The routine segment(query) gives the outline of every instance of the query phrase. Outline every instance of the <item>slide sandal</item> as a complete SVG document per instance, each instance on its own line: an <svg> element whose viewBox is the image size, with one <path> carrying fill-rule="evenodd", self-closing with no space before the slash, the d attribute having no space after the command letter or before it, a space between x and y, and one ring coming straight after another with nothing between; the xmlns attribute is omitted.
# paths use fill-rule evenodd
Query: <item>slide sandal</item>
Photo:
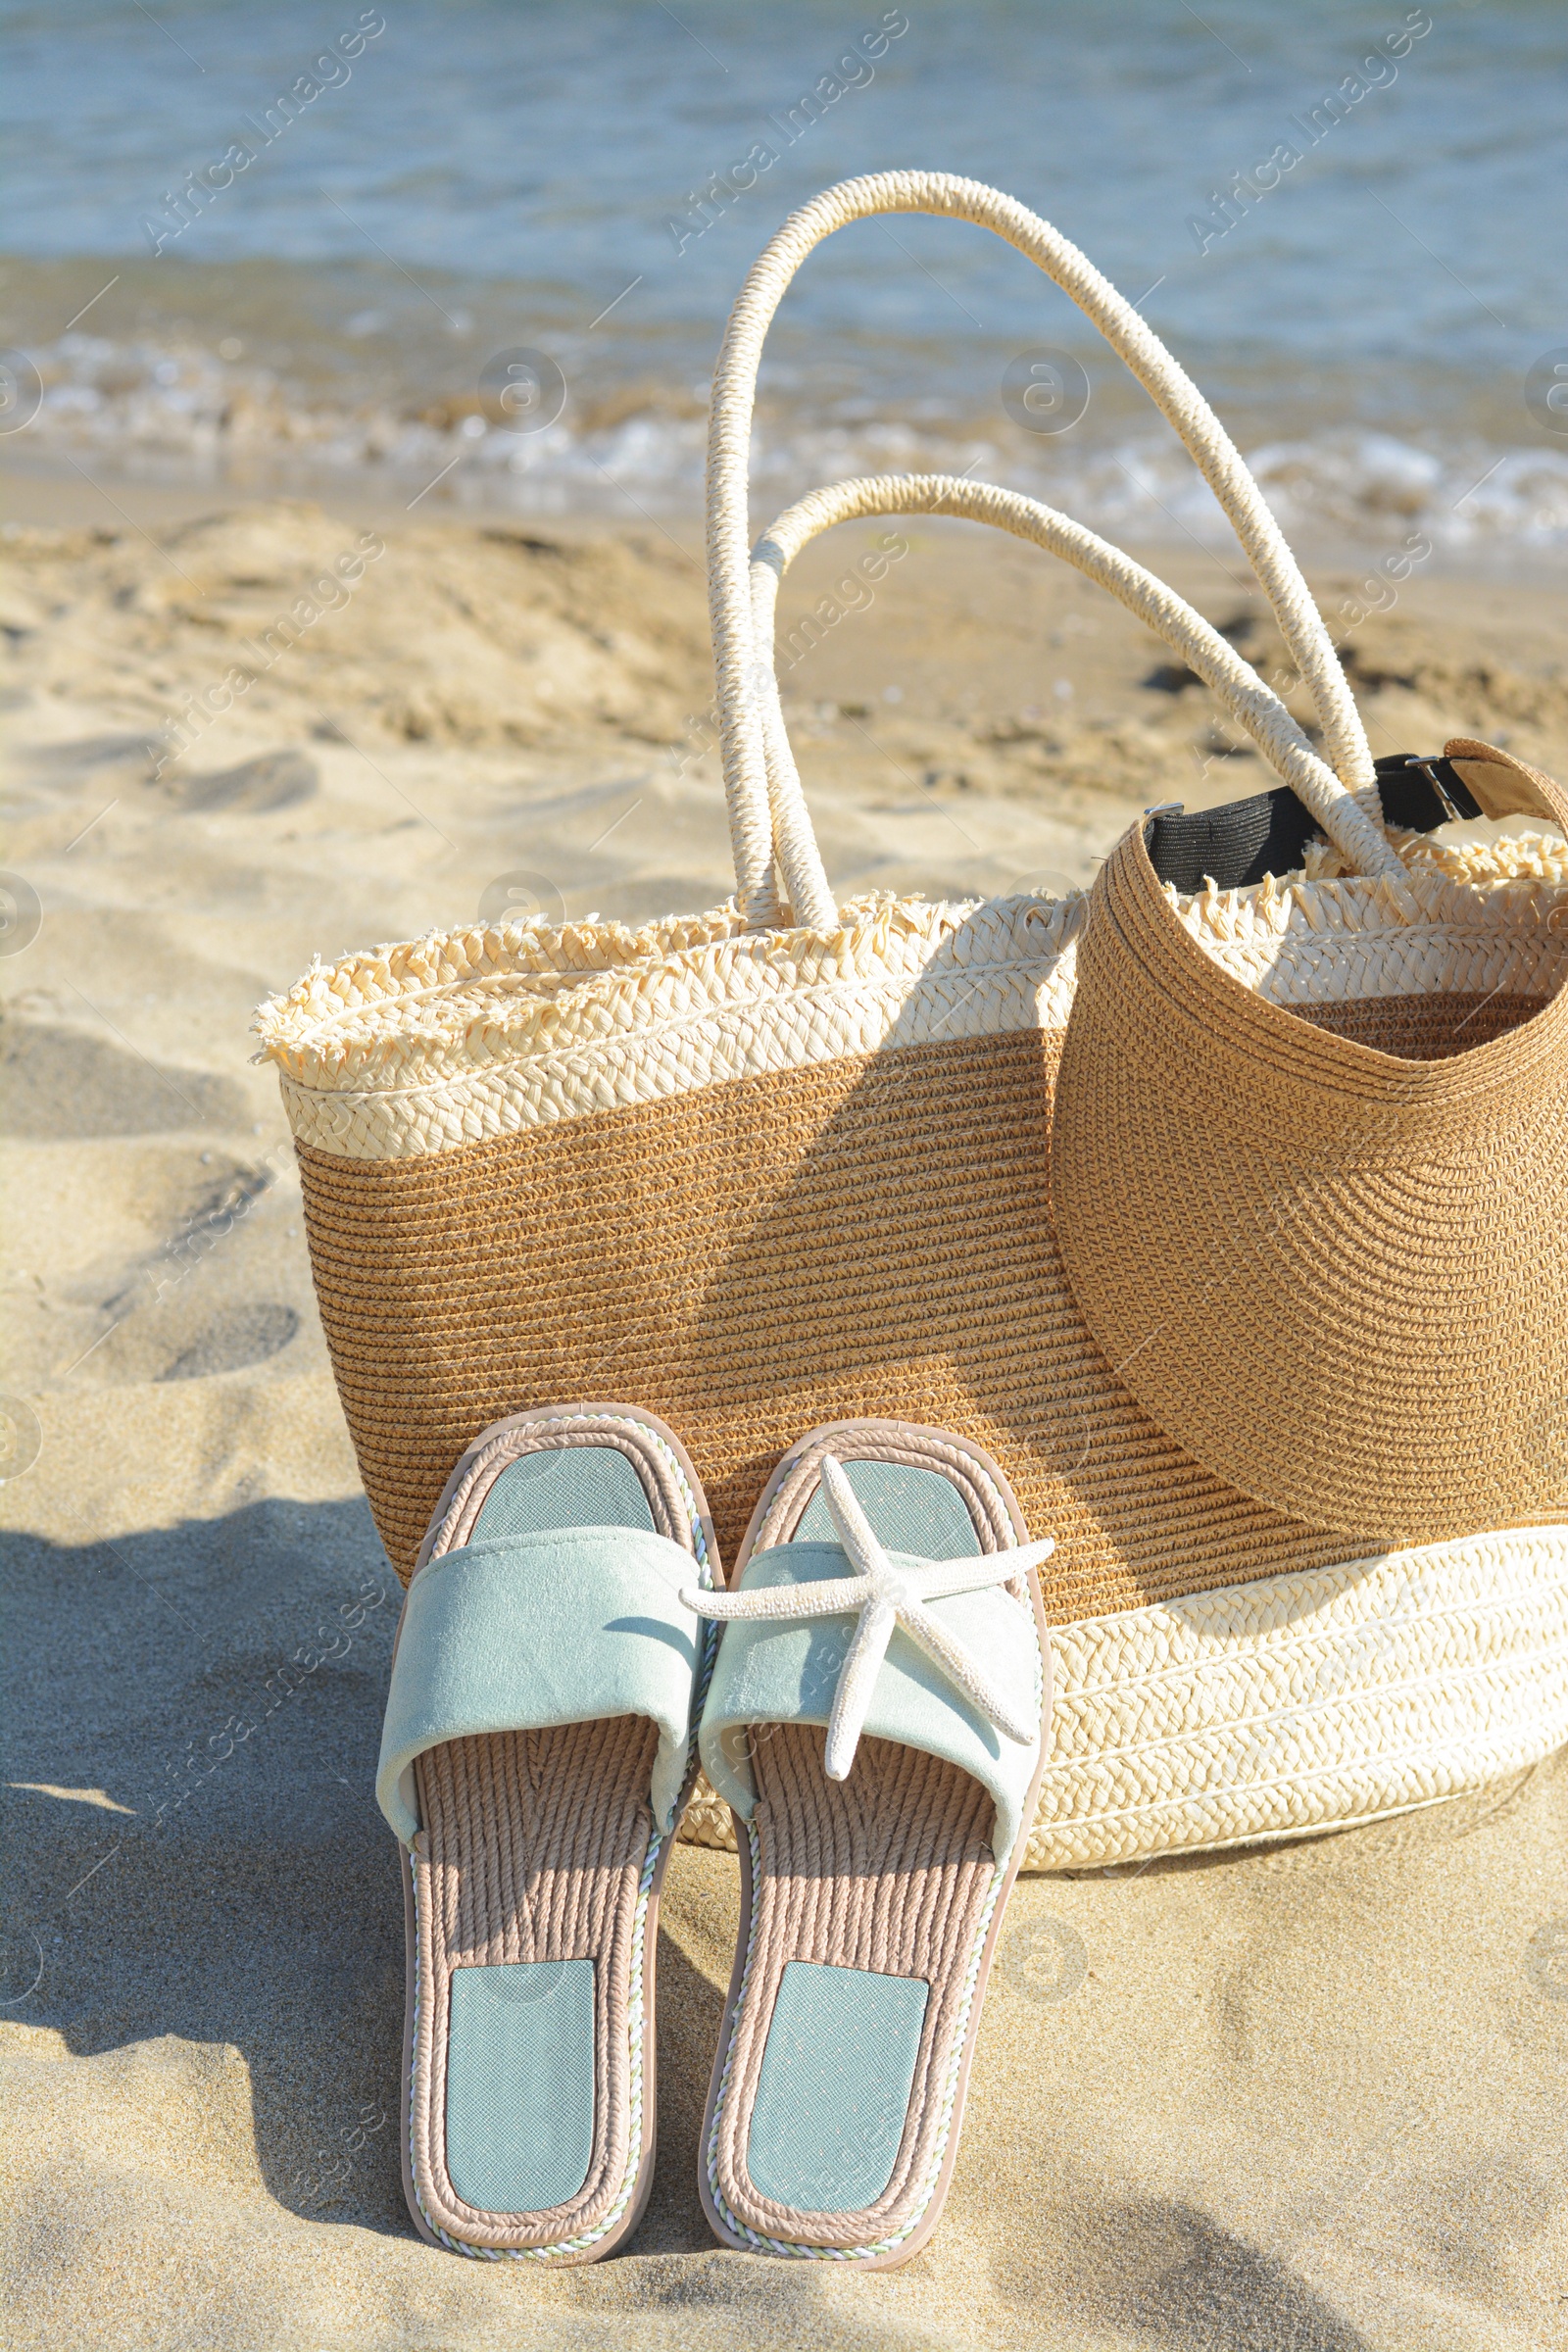
<svg viewBox="0 0 1568 2352"><path fill-rule="evenodd" d="M694 1771L706 1633L677 1595L718 1573L710 1511L681 1445L655 1417L621 1404L578 1404L523 1413L489 1427L459 1461L433 1516L400 1618L375 1790L403 1849L408 1966L405 2188L416 2228L428 2239L470 2256L574 2263L601 2258L634 2230L652 2184L655 2138L655 1960L659 1888Z"/></svg>
<svg viewBox="0 0 1568 2352"><path fill-rule="evenodd" d="M1000 1469L979 1447L941 1430L879 1420L821 1427L798 1442L768 1480L726 1592L687 1590L689 1605L725 1623L699 1735L708 1779L735 1811L743 1879L743 1923L705 2119L701 2191L717 2237L741 2250L890 2268L914 2254L934 2228L951 2179L986 1976L1034 1808L1050 1706L1050 1647L1034 1567L1054 1546L1033 1543Z"/></svg>

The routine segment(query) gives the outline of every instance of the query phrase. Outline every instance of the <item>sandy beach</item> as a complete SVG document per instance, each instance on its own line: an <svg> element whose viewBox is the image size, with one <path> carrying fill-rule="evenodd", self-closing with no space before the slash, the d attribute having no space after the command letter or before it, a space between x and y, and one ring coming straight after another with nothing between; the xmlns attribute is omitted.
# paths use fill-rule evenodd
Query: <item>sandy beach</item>
<svg viewBox="0 0 1568 2352"><path fill-rule="evenodd" d="M738 1914L734 1857L685 1846L670 1871L660 1950L661 2134L654 2207L626 2254L586 2272L460 2262L417 2241L404 2210L396 2154L403 1936L394 1850L369 1786L399 1592L361 1496L315 1310L291 1150L271 1072L249 1065L251 1007L310 961L509 906L643 917L716 904L729 886L696 522L578 530L227 499L76 501L28 483L4 545L13 808L5 861L24 884L4 961L9 1857L2 1968L9 2341L21 2346L531 2346L1181 2347L1183 2352L1538 2352L1568 2328L1568 2193L1560 2125L1568 2075L1568 1772L1560 1757L1480 1797L1300 1844L1020 1883L991 1988L956 2184L935 2243L903 2274L771 2264L716 2249L696 2199L697 2132ZM854 526L804 559L784 597L786 703L835 885L965 893L1076 884L1147 802L1227 800L1272 781L1138 625L1034 551L929 523ZM1358 625L1343 616L1365 565L1317 567L1379 754L1474 731L1560 773L1568 767L1567 593L1427 567ZM1257 598L1224 562L1183 545L1157 563L1268 673L1279 663ZM226 710L192 703L277 643Z"/></svg>

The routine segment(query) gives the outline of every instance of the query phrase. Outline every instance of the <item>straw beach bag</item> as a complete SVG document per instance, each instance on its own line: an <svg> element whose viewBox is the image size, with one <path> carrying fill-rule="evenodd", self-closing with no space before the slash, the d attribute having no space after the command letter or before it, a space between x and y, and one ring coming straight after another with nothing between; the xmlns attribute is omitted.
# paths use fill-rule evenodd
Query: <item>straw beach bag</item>
<svg viewBox="0 0 1568 2352"><path fill-rule="evenodd" d="M728 1565L768 1473L801 1431L832 1421L889 1417L957 1430L996 1457L1053 1560L1042 1574L1057 1690L1030 1867L1086 1866L1309 1830L1429 1802L1528 1764L1568 1739L1568 856L1558 788L1484 744L1376 766L1329 638L1268 510L1216 417L1136 313L1049 224L977 182L906 172L846 182L796 213L752 270L714 376L709 489L710 598L737 900L715 912L631 929L612 922L466 928L318 965L259 1016L297 1141L315 1279L343 1404L378 1530L405 1579L452 1466L488 1422L564 1398L622 1397L670 1424L696 1461ZM1119 844L1088 897L834 902L789 751L769 659L778 577L811 533L854 514L949 514L994 522L1080 565L1157 630L1250 731L1285 785L1224 811L1156 813ZM1246 547L1321 719L1322 754L1236 652L1162 584L1087 530L1013 493L925 476L840 485L807 499L749 549L746 462L761 339L794 268L838 225L896 210L942 214L993 227L1066 289L1143 382L1200 464ZM1426 838L1450 816L1518 813L1517 839L1451 847ZM700 1797L686 1833L729 1843L728 1814Z"/></svg>

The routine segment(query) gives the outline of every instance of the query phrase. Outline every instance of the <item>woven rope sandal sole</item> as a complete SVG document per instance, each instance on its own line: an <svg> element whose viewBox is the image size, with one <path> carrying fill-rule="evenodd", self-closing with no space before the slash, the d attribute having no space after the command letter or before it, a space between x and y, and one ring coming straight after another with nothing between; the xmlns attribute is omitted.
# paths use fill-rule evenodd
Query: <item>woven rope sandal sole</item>
<svg viewBox="0 0 1568 2352"><path fill-rule="evenodd" d="M1014 1834L998 1863L998 1797L957 1763L868 1731L844 1781L825 1777L832 1742L818 1721L756 1722L742 1735L757 1797L750 1819L734 1810L742 1876L742 1923L706 2111L699 2173L704 2209L719 2241L740 2250L887 2269L910 2260L934 2230L951 2181L986 1982L1045 1764L1044 1729L1015 1770ZM826 1454L841 1463L874 1533L896 1555L989 1554L1030 1543L1006 1480L983 1449L943 1430L865 1419L827 1425L801 1439L778 1465L756 1510L728 1588L734 1595L751 1561L779 1544L832 1542L821 1465ZM1008 1637L1037 1720L1049 1720L1051 1649L1033 1567L982 1598L1017 1611ZM816 1620L809 1636L834 1638L824 1662L828 1689L844 1655L843 1619ZM708 1742L728 1654L722 1644L703 1736L710 1780L718 1763ZM721 1737L733 1761L737 1735L729 1718ZM887 1685L882 1667L871 1722Z"/></svg>
<svg viewBox="0 0 1568 2352"><path fill-rule="evenodd" d="M655 1958L661 1886L696 1769L696 1722L712 1647L673 1596L681 1580L706 1584L718 1573L710 1518L698 1477L678 1439L656 1417L624 1404L594 1402L522 1412L487 1428L458 1462L431 1519L398 1633L401 1652L422 1575L453 1552L473 1560L537 1558L548 1581L551 1536L662 1542L668 1554L666 1623L650 1629L638 1595L610 1608L609 1634L669 1655L673 1628L691 1650L679 1752L673 1752L680 1689L672 1685L663 1722L630 1710L525 1729L476 1731L426 1745L401 1771L420 1826L402 1850L406 1951L404 2189L416 2230L428 2242L479 2259L579 2264L608 2255L636 2230L653 2183L657 2125ZM557 1682L594 1670L595 1640L585 1619L580 1662L557 1642ZM494 1645L515 1667L530 1628L501 1623ZM378 1787L385 1811L401 1758L384 1743ZM449 1616L436 1646L445 1657L461 1646L463 1626ZM673 1805L654 1802L661 1770ZM554 1604L569 1596L570 1555ZM396 1651L388 1740L398 1699Z"/></svg>

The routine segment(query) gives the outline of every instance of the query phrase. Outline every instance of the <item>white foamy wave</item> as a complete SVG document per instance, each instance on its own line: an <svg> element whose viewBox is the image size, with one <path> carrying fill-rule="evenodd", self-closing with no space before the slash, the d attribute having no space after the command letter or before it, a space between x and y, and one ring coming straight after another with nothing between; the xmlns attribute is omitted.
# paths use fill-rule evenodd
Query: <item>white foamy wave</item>
<svg viewBox="0 0 1568 2352"><path fill-rule="evenodd" d="M675 414L661 400L603 424L574 418L571 401L557 423L529 435L492 424L473 403L430 402L420 414L385 401L308 391L269 368L240 364L200 345L124 342L73 333L38 357L44 394L25 436L39 451L90 455L123 472L214 480L349 473L382 478L418 504L500 505L524 514L691 509L702 501L707 423L695 399ZM1180 447L1158 428L1111 440L1083 428L1050 439L958 416L843 422L776 408L759 422L752 477L760 495L783 502L808 485L873 471L944 471L1007 481L1115 537L1190 535L1220 544L1230 529L1215 500ZM1250 464L1287 532L1379 542L1418 535L1447 549L1502 540L1548 547L1568 537L1568 446L1497 450L1471 436L1411 440L1368 429L1267 442L1248 453Z"/></svg>
<svg viewBox="0 0 1568 2352"><path fill-rule="evenodd" d="M1469 437L1434 447L1368 430L1267 443L1243 453L1281 525L1293 538L1341 537L1394 545L1415 536L1453 550L1487 540L1511 539L1549 547L1568 535L1568 449L1499 451ZM1160 516L1179 530L1219 545L1232 529L1207 485L1181 449L1164 435L1097 448L1088 444L1047 472L1037 466L1023 486L1113 535L1157 532ZM1011 478L1031 471L1026 459Z"/></svg>

